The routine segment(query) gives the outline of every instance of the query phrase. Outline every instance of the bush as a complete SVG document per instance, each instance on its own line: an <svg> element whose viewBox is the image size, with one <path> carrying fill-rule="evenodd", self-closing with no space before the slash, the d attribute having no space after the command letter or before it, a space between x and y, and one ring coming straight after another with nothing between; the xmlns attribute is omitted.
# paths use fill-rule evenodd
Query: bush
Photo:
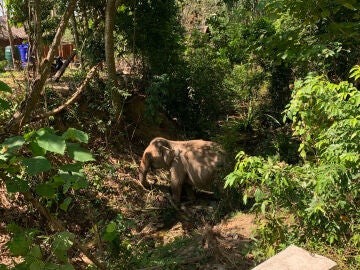
<svg viewBox="0 0 360 270"><path fill-rule="evenodd" d="M0 72L4 72L6 67L8 64L7 60L3 60L1 61L0 62Z"/></svg>
<svg viewBox="0 0 360 270"><path fill-rule="evenodd" d="M279 160L278 156L261 157L248 156L242 151L237 156L237 164L233 173L227 176L226 186L242 186L244 203L251 197L255 197L254 211L263 215L265 220L258 228L259 238L258 243L266 252L261 255L269 256L289 243L297 243L301 245L311 242L320 244L325 243L342 248L344 253L351 254L346 257L349 263L359 261L360 231L359 193L360 189L359 167L360 155L360 117L358 113L360 102L360 92L350 83L346 81L335 84L329 82L325 76L309 76L306 80L297 82L291 101L286 110L286 117L291 119L293 123L293 134L300 139L299 153L302 158L302 163L295 165L290 165ZM353 69L353 76L360 74L360 67Z"/></svg>

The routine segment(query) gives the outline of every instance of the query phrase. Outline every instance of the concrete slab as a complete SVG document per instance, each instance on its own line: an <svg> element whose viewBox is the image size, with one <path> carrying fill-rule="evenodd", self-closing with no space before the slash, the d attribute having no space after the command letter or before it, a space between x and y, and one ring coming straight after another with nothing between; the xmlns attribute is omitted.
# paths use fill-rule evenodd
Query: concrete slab
<svg viewBox="0 0 360 270"><path fill-rule="evenodd" d="M254 268L253 270L337 270L337 264L333 261L325 257L315 254L313 254L301 248L294 245L291 245L284 250L280 252Z"/></svg>

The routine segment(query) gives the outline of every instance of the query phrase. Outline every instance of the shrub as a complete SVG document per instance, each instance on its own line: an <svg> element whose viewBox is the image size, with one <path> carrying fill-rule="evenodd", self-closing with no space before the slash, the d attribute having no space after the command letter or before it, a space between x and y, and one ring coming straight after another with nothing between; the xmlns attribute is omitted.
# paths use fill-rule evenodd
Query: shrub
<svg viewBox="0 0 360 270"><path fill-rule="evenodd" d="M300 139L299 153L302 158L302 163L295 165L290 165L279 160L278 156L261 157L249 156L242 152L237 155L237 162L234 172L227 176L226 186L242 186L244 203L250 197L254 197L256 202L253 206L254 211L263 215L265 220L258 228L259 236L258 244L266 250L266 256L271 255L286 244L293 243L304 244L309 242L318 243L325 243L347 249L347 253L352 254L345 259L349 262L359 260L360 232L359 196L360 188L359 168L360 154L360 117L358 113L360 104L360 93L350 82L346 81L335 84L328 81L326 77L310 75L303 81L297 81L291 101L287 107L285 118L291 118L293 125L293 135ZM355 77L360 73L360 68L356 67L351 75Z"/></svg>

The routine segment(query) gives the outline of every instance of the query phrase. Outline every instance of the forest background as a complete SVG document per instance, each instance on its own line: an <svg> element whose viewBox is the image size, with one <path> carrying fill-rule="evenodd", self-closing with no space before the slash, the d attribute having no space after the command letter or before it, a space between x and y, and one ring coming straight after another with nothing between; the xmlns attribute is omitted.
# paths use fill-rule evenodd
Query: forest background
<svg viewBox="0 0 360 270"><path fill-rule="evenodd" d="M359 191L360 93L357 88L359 76L360 4L355 0L292 1L288 0L252 1L174 1L170 0L136 1L99 0L95 1L7 0L3 4L8 16L9 25L23 26L28 34L29 52L33 60L23 71L2 72L0 107L1 135L0 165L2 209L4 220L1 231L6 241L6 252L11 260L1 265L0 269L141 269L193 269L194 265L223 264L230 269L248 269L291 244L295 244L333 259L344 269L358 269L360 262ZM166 196L158 190L144 191L137 183L137 165L142 151L152 138L159 135L174 139L210 139L221 143L234 159L225 175L225 192L211 211L196 212L197 220L190 231L166 244L143 234L147 221L155 219L189 222L187 213L173 207ZM250 240L234 251L241 257L230 257L219 248L219 239L211 229L205 229L201 235L213 252L208 253L203 245L189 249L189 241L198 229L215 224L240 212L255 214L255 230ZM75 44L77 69L69 68L57 77L52 70L53 59L62 40L70 40ZM45 44L50 49L44 54Z"/></svg>

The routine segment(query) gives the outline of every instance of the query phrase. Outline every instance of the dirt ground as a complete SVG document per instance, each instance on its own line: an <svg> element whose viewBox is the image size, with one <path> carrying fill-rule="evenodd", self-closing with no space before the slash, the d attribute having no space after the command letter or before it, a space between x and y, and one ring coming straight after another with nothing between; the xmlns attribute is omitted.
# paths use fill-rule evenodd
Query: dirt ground
<svg viewBox="0 0 360 270"><path fill-rule="evenodd" d="M100 220L111 220L120 213L124 219L134 222L131 227L132 241L139 243L152 243L154 248L168 246L172 251L172 256L177 258L174 269L251 269L254 265L253 256L247 252L250 243L254 219L253 215L243 213L221 218L215 216L220 203L207 195L199 194L195 202L185 201L178 210L174 210L169 200L170 196L168 184L160 181L149 190L144 190L138 183L129 163L117 170L114 178L107 176L102 180L103 189L90 188L74 197L74 205L68 212L59 216L70 232L74 233L84 239L88 248L95 251L102 244L94 240L94 233L89 233ZM8 194L5 187L0 186L0 264L11 265L21 260L10 256L6 243L11 238L5 227L13 221L25 228L39 228L48 233L51 231L46 222L35 210L28 207L21 196L17 194ZM77 269L85 269L89 259L75 251L72 260ZM181 239L187 239L186 243L177 247L175 242ZM167 269L165 268L149 267L143 269ZM119 160L112 159L112 162L119 163Z"/></svg>
<svg viewBox="0 0 360 270"><path fill-rule="evenodd" d="M137 181L137 167L142 149L135 150L136 154L110 150L105 147L105 151L109 151L107 158L87 167L86 171L90 185L87 189L77 191L71 195L73 200L68 212L59 212L58 217L68 230L78 236L91 252L98 254L104 249L104 244L99 238L94 228L99 227L121 215L124 220L131 223L131 242L133 246L144 244L153 249L154 262L150 260L144 269L168 269L154 263L163 257L163 261L175 259L170 269L237 269L244 270L251 269L254 265L253 255L248 252L254 225L254 216L250 214L239 212L224 211L224 201L208 193L197 191L197 199L189 202L185 197L180 208L174 208L170 198L170 191L166 173L160 172L157 176L150 175L151 180L158 180L149 190L145 190ZM6 243L11 239L6 227L13 222L25 228L37 228L47 235L53 233L46 220L34 209L25 202L21 195L7 193L5 186L0 182L0 264L11 266L18 262L22 259L11 257ZM14 91L14 95L21 99L21 95L24 91L24 84L16 77L12 75L0 79L10 85ZM73 249L70 254L72 264L78 269L85 269L90 261L81 253ZM103 139L99 137L93 139L89 147L95 151L103 147ZM50 85L60 93L69 89L65 83ZM104 171L99 164L105 164L113 169ZM163 247L167 252L159 252Z"/></svg>

